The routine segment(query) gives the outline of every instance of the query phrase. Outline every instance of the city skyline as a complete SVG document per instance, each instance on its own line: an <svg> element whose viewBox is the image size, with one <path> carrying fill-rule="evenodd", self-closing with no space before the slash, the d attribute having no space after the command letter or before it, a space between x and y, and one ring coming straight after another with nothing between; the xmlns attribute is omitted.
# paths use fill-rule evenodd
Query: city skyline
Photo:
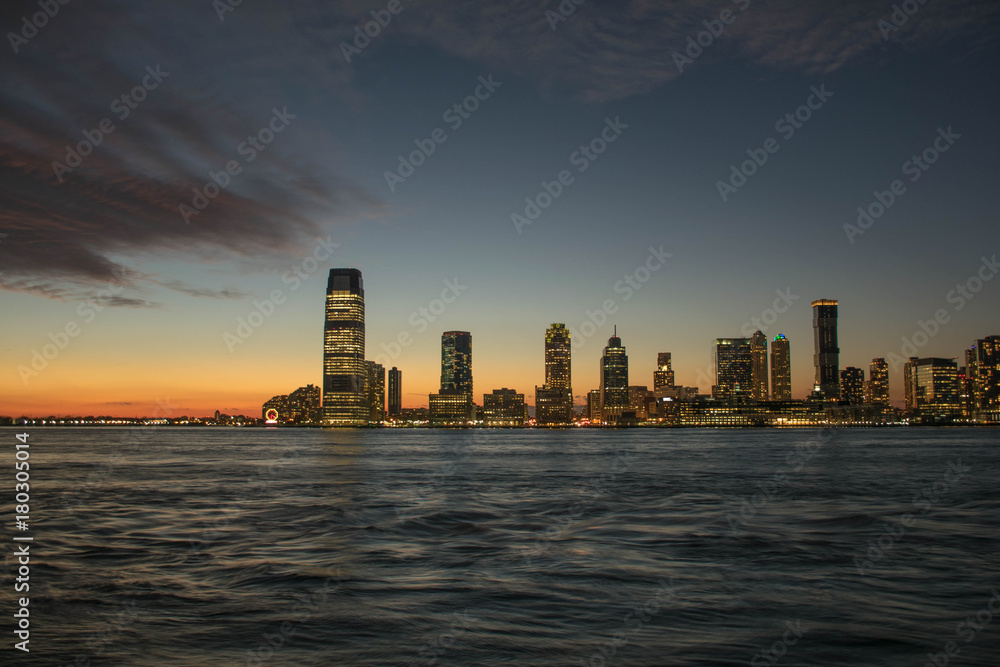
<svg viewBox="0 0 1000 667"><path fill-rule="evenodd" d="M321 7L296 0L273 7L245 3L221 17L196 2L162 8L95 1L96 12L69 4L35 36L2 55L9 82L0 93L6 124L0 154L8 168L0 188L0 306L13 323L0 334L2 412L149 415L166 401L180 414L253 413L273 393L324 380L315 358L317 313L328 268L358 266L376 300L366 316L367 360L406 371L402 407L422 406L437 387L438 335L464 329L476 335L476 391L513 386L531 402L542 383L540 333L553 322L566 323L574 342L571 372L576 405L599 383L597 360L616 323L627 339L633 379L650 386L658 352L671 351L677 385L710 387L711 344L717 337L788 336L794 397L812 392L809 300L838 298L840 367L867 368L872 358L907 357L902 339L928 338L917 354L951 358L996 330L1000 236L993 195L1000 136L992 109L999 107L996 3L927 3L890 33L880 28L892 9L863 2L828 8L793 2L749 3L717 37L705 31L720 9L700 2L584 5L553 28L541 7L523 5L501 12L482 2L462 11L443 3L408 5L372 43L348 58L339 46L370 20L369 7L351 2ZM14 3L4 11L11 31L28 12ZM891 371L891 402L904 403L898 369Z"/></svg>

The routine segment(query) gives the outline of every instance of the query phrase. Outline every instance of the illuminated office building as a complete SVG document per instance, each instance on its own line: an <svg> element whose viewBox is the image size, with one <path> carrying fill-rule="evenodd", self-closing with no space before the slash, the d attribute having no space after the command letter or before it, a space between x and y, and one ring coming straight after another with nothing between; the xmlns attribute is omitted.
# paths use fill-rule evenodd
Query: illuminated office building
<svg viewBox="0 0 1000 667"><path fill-rule="evenodd" d="M791 400L790 345L787 337L783 334L778 334L772 342L771 353L771 389L773 401L787 401Z"/></svg>
<svg viewBox="0 0 1000 667"><path fill-rule="evenodd" d="M990 336L976 341L966 353L966 369L969 385L970 400L973 414L979 419L1000 420L1000 336Z"/></svg>
<svg viewBox="0 0 1000 667"><path fill-rule="evenodd" d="M869 371L868 391L866 397L865 402L873 404L879 404L887 406L890 404L889 393L888 364L884 358L875 358L870 362Z"/></svg>
<svg viewBox="0 0 1000 667"><path fill-rule="evenodd" d="M457 425L475 420L475 407L473 402L472 353L471 332L451 331L442 334L441 351L441 369L440 390L438 394L431 394L429 398L429 419L432 425Z"/></svg>
<svg viewBox="0 0 1000 667"><path fill-rule="evenodd" d="M673 388L675 385L675 377L674 372L671 367L671 353L667 352L662 352L657 354L657 369L654 371L653 380L654 391L662 389Z"/></svg>
<svg viewBox="0 0 1000 667"><path fill-rule="evenodd" d="M903 367L904 383L904 401L906 410L911 411L915 411L917 407L915 384L915 368L918 361L917 357L910 357Z"/></svg>
<svg viewBox="0 0 1000 667"><path fill-rule="evenodd" d="M571 385L571 343L569 330L562 323L554 323L546 330L545 343L545 385L535 388L535 405L536 423L542 425L571 423L573 418L573 397Z"/></svg>
<svg viewBox="0 0 1000 667"><path fill-rule="evenodd" d="M860 405L864 403L864 371L856 367L848 367L840 373L840 380L842 401L846 402L849 405Z"/></svg>
<svg viewBox="0 0 1000 667"><path fill-rule="evenodd" d="M916 406L921 416L942 417L957 416L960 412L957 362L951 359L935 358L924 358L917 360L913 367L912 373Z"/></svg>
<svg viewBox="0 0 1000 667"><path fill-rule="evenodd" d="M751 344L749 338L725 338L716 340L715 350L716 382L712 389L713 398L724 400L740 397L750 398L752 390L752 367Z"/></svg>
<svg viewBox="0 0 1000 667"><path fill-rule="evenodd" d="M329 426L367 426L369 419L369 411L367 387L367 368L365 362L365 307L362 275L358 269L330 269L326 294L324 340L323 396L323 424Z"/></svg>
<svg viewBox="0 0 1000 667"><path fill-rule="evenodd" d="M762 401L767 400L769 396L768 365L767 352L767 340L763 333L759 330L753 334L750 341L751 357L751 399Z"/></svg>
<svg viewBox="0 0 1000 667"><path fill-rule="evenodd" d="M401 371L394 367L388 371L388 416L391 418L400 418L402 409L401 406Z"/></svg>
<svg viewBox="0 0 1000 667"><path fill-rule="evenodd" d="M819 386L820 391L826 399L839 399L841 394L840 389L838 333L838 300L821 299L812 302L814 338L814 354L815 384Z"/></svg>
<svg viewBox="0 0 1000 667"><path fill-rule="evenodd" d="M626 348L622 346L621 340L617 335L615 326L614 334L609 340L600 362L600 402L601 406L600 419L603 423L618 423L622 412L628 409L628 358L626 352Z"/></svg>
<svg viewBox="0 0 1000 667"><path fill-rule="evenodd" d="M524 396L512 389L503 388L494 391L490 394L483 394L483 412L482 419L486 426L495 427L522 427L526 419L526 408Z"/></svg>
<svg viewBox="0 0 1000 667"><path fill-rule="evenodd" d="M373 424L381 424L385 418L385 370L382 365L372 361L366 362L368 376L369 422Z"/></svg>

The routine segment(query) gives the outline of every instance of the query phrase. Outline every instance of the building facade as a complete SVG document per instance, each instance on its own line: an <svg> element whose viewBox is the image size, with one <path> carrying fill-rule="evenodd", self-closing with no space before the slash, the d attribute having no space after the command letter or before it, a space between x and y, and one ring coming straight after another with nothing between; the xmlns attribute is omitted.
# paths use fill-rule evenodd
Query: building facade
<svg viewBox="0 0 1000 667"><path fill-rule="evenodd" d="M657 354L657 366L653 376L653 381L654 391L664 389L675 387L675 374L671 367L671 358L672 354L669 352L662 352Z"/></svg>
<svg viewBox="0 0 1000 667"><path fill-rule="evenodd" d="M772 342L771 353L771 390L773 400L782 401L791 401L790 345L788 338L783 334L778 334Z"/></svg>
<svg viewBox="0 0 1000 667"><path fill-rule="evenodd" d="M749 338L723 338L716 340L715 351L716 382L712 389L713 397L720 400L727 400L743 397L750 398L752 394L752 366L751 343Z"/></svg>
<svg viewBox="0 0 1000 667"><path fill-rule="evenodd" d="M401 371L394 367L388 371L388 415L390 418L397 419L401 417L402 410L401 401Z"/></svg>
<svg viewBox="0 0 1000 667"><path fill-rule="evenodd" d="M979 339L966 353L966 371L968 377L970 400L973 415L978 419L994 421L1000 420L1000 336L990 336L984 339Z"/></svg>
<svg viewBox="0 0 1000 667"><path fill-rule="evenodd" d="M429 420L432 425L457 425L474 421L475 417L475 407L473 401L472 348L471 332L450 331L442 333L441 352L441 369L440 390L438 394L431 394L429 398Z"/></svg>
<svg viewBox="0 0 1000 667"><path fill-rule="evenodd" d="M953 359L933 358L916 359L912 370L913 390L917 411L921 417L934 418L943 418L959 416L961 410L959 395L957 363Z"/></svg>
<svg viewBox="0 0 1000 667"><path fill-rule="evenodd" d="M545 383L535 389L535 405L536 423L540 425L553 425L570 424L573 420L573 399L571 377L571 340L569 331L563 323L554 323L546 330L544 351L545 361Z"/></svg>
<svg viewBox="0 0 1000 667"><path fill-rule="evenodd" d="M837 399L841 398L839 366L838 325L838 300L821 299L812 302L814 339L814 356L815 384L819 386L820 391L826 399Z"/></svg>
<svg viewBox="0 0 1000 667"><path fill-rule="evenodd" d="M618 423L623 411L628 411L628 357L615 328L614 334L609 340L600 361L600 421L604 423Z"/></svg>
<svg viewBox="0 0 1000 667"><path fill-rule="evenodd" d="M848 367L840 372L841 401L849 405L861 405L865 402L864 397L864 372L861 368L853 367Z"/></svg>
<svg viewBox="0 0 1000 667"><path fill-rule="evenodd" d="M382 365L372 361L366 362L368 374L368 385L369 419L370 424L382 424L385 418L385 370Z"/></svg>
<svg viewBox="0 0 1000 667"><path fill-rule="evenodd" d="M875 358L870 362L869 369L868 390L864 402L886 406L890 405L889 390L888 364L884 358Z"/></svg>
<svg viewBox="0 0 1000 667"><path fill-rule="evenodd" d="M355 268L330 269L326 294L324 340L323 389L323 424L329 426L363 426L368 424L369 414L367 383L367 369L365 361L365 306L363 284L361 272Z"/></svg>
<svg viewBox="0 0 1000 667"><path fill-rule="evenodd" d="M491 427L520 427L524 425L527 415L524 394L517 393L514 389L503 388L494 391L490 394L483 394L483 412L482 419L485 425Z"/></svg>
<svg viewBox="0 0 1000 667"><path fill-rule="evenodd" d="M768 361L767 339L759 329L753 335L750 340L751 350L751 398L760 401L768 400L769 396Z"/></svg>

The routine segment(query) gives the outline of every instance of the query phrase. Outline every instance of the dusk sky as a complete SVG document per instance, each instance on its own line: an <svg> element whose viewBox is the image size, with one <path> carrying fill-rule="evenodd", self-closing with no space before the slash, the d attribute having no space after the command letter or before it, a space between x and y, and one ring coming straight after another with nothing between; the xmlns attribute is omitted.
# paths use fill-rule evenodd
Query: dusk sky
<svg viewBox="0 0 1000 667"><path fill-rule="evenodd" d="M657 352L672 352L678 383L710 391L713 339L752 334L756 317L769 340L781 332L791 340L793 397L803 399L813 386L811 300L839 299L841 365L867 368L872 357L911 356L902 343L940 310L946 315L913 356L960 357L975 339L1000 333L998 194L1000 150L1000 3L983 1L897 2L881 2L807 3L785 0L584 3L564 18L557 2L242 2L187 0L167 3L69 2L35 29L38 1L16 0L1 8L3 84L0 91L0 304L3 314L0 414L152 415L158 401L169 402L171 414L259 413L262 401L308 383L321 384L325 281L329 268L358 267L365 277L368 358L403 369L403 407L423 406L438 385L442 331L471 331L476 401L495 388L515 388L533 405L534 386L542 384L544 330L555 321L574 329L573 388L579 404L598 383L598 361L614 324L629 354L630 384L651 385ZM237 327L278 290L281 302L244 341ZM848 227L878 199L895 199L866 229ZM435 148L411 173L399 164L421 145ZM610 299L616 311L596 328L580 327ZM901 368L892 368L889 381L894 405L902 403ZM227 185L215 197L199 201L213 172ZM371 38L354 40L376 17L392 19ZM451 284L459 286L442 311L434 303ZM767 313L781 293L790 305L774 318ZM413 340L395 356L391 345L402 333ZM756 156L741 181L731 172ZM547 204L537 217L525 198ZM46 360L42 349L65 344Z"/></svg>

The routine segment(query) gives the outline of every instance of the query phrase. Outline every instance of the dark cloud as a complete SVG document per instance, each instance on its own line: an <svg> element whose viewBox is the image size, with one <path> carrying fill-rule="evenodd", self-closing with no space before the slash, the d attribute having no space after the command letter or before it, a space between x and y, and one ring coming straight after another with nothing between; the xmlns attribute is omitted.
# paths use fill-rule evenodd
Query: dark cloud
<svg viewBox="0 0 1000 667"><path fill-rule="evenodd" d="M221 192L202 213L185 222L178 209L206 179L236 157L234 146L266 123L272 111L300 98L362 111L367 101L351 87L358 66L346 64L339 47L385 3L307 0L261 5L243 3L221 21L208 0L181 0L150 7L103 2L69 3L15 55L9 47L3 54L4 85L0 91L0 231L0 288L60 299L92 299L117 271L141 270L146 259L262 265L293 254L340 222L379 216L386 206L343 175L335 140L303 160L293 139L279 141ZM495 71L517 73L534 79L539 87L596 104L646 92L680 76L672 56L722 11L740 3L638 0L611 3L585 2L553 31L545 12L558 10L560 1L514 0L503 3L461 3L427 0L405 6L370 48L395 41L432 46ZM891 3L806 3L796 0L752 0L691 68L734 56L770 68L822 73L880 56L887 49L938 48L953 41L972 51L996 39L1000 4L961 0L926 3L885 41L877 24L892 11ZM230 299L244 296L239 290L201 288L142 274L116 299L123 306L155 304L150 292L164 288L197 297ZM60 183L52 165L108 116L117 128ZM157 64L170 74L126 120L112 113L112 100L134 88ZM0 25L15 26L38 9L34 2L13 2L0 8ZM303 128L303 136L331 136L330 128Z"/></svg>

